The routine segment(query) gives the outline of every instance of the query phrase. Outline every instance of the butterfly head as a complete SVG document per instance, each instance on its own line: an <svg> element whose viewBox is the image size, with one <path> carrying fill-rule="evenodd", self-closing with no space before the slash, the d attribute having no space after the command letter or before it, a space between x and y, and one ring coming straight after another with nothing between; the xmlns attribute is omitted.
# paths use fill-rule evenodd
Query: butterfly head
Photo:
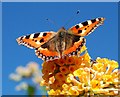
<svg viewBox="0 0 120 97"><path fill-rule="evenodd" d="M63 27L59 30L58 31L58 37L63 38L63 37L67 31L66 31L64 27Z"/></svg>

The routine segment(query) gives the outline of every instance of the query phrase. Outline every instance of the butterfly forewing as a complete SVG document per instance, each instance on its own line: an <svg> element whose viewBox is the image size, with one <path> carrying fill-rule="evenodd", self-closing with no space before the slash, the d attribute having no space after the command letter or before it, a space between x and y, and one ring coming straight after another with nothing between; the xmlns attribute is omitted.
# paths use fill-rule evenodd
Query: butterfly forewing
<svg viewBox="0 0 120 97"><path fill-rule="evenodd" d="M73 34L81 36L85 36L89 34L95 30L98 26L102 25L105 19L106 18L100 17L102 18L97 18L90 20L88 20L84 22L78 24L72 27L68 30L69 33L73 33Z"/></svg>
<svg viewBox="0 0 120 97"><path fill-rule="evenodd" d="M37 48L41 46L43 44L47 42L50 38L54 37L56 33L51 31L52 32L43 32L35 33L28 35L17 38L18 45L19 44L21 44L30 48Z"/></svg>

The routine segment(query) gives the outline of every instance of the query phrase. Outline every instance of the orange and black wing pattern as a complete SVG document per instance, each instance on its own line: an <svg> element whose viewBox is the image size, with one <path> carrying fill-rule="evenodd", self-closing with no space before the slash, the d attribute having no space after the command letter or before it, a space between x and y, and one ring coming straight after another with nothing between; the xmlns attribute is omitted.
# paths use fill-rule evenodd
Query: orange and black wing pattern
<svg viewBox="0 0 120 97"><path fill-rule="evenodd" d="M27 46L29 48L34 48L32 49L38 48L43 44L47 42L48 40L56 35L56 33L51 31L52 32L41 32L35 33L28 35L22 36L18 38L17 39L18 44L21 45Z"/></svg>
<svg viewBox="0 0 120 97"><path fill-rule="evenodd" d="M69 48L67 48L67 49L63 51L63 55L66 56L73 56L77 55L80 50L82 47L83 46L85 45L86 41L84 37L79 37L79 40L73 41L72 40L72 44L67 44L67 45ZM70 45L70 47L68 46Z"/></svg>
<svg viewBox="0 0 120 97"><path fill-rule="evenodd" d="M88 20L84 22L78 24L74 26L69 29L68 30L69 33L81 36L85 36L89 34L95 30L98 26L102 25L105 19L106 18L100 17L102 18L97 18L90 20Z"/></svg>

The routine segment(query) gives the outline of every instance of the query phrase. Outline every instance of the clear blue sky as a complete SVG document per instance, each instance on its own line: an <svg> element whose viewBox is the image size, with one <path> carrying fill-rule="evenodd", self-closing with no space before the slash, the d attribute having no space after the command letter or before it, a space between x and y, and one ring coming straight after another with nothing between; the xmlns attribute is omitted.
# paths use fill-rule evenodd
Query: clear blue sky
<svg viewBox="0 0 120 97"><path fill-rule="evenodd" d="M101 26L93 32L93 33L86 37L87 41L87 45L88 51L92 58L95 59L99 57L105 58L104 57L118 61L118 7L117 3L3 3L3 15L2 13L3 22L2 26L3 30L3 38L2 43L3 51L3 61L2 66L3 66L2 70L3 70L2 75L3 87L3 91L2 91L4 95L10 95L14 94L15 95L19 94L17 95L23 94L20 92L16 92L14 88L17 84L12 81L10 81L8 77L10 73L14 72L16 67L20 65L26 65L29 61L34 61L40 64L42 63L41 59L38 59L35 54L33 50L26 48L28 47L19 46L16 41L16 38L23 35L29 34L34 32L47 31L53 30L56 31L64 25L75 14L77 10L80 10L80 14L75 16L75 17L69 24L66 28L68 29L70 27L76 24L88 20L86 19L90 19L98 17L105 17L106 19L104 23L105 24ZM57 23L59 27L50 23L45 20L47 17ZM41 92L37 92L38 95Z"/></svg>

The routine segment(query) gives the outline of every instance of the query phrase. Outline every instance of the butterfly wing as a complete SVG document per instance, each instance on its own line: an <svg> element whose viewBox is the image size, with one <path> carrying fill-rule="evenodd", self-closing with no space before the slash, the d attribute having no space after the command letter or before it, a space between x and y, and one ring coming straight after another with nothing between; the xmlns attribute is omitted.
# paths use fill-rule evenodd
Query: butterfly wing
<svg viewBox="0 0 120 97"><path fill-rule="evenodd" d="M43 59L44 60L50 60L58 58L59 55L57 51L56 52L54 48L55 46L54 41L53 41L49 44L48 40L49 42L56 34L57 33L50 31L52 32L45 32L35 33L28 35L20 37L17 39L18 44L20 44L26 46L30 48L35 49L35 52L38 57ZM46 45L47 44L49 45Z"/></svg>
<svg viewBox="0 0 120 97"><path fill-rule="evenodd" d="M74 26L69 29L68 28L68 33L69 33L81 36L85 36L89 34L95 30L98 26L102 25L105 19L106 18L100 17L102 18L97 18L90 20L88 20L84 22L78 24Z"/></svg>
<svg viewBox="0 0 120 97"><path fill-rule="evenodd" d="M51 31L52 32L41 32L35 33L28 35L17 38L17 41L19 45L23 45L29 47L30 48L34 48L32 49L38 48L43 44L56 35L56 33Z"/></svg>
<svg viewBox="0 0 120 97"><path fill-rule="evenodd" d="M56 36L54 36L54 37L48 40L47 42L42 45L41 46L41 47L35 50L36 55L40 58L41 58L46 61L57 59L61 58L60 57L60 55L57 49L55 48L57 48L56 45Z"/></svg>
<svg viewBox="0 0 120 97"><path fill-rule="evenodd" d="M59 55L60 54L56 51L51 51L47 48L40 48L42 47L38 48L39 49L35 50L35 52L38 57L39 58L40 58L45 61L48 61L58 59L60 58Z"/></svg>
<svg viewBox="0 0 120 97"><path fill-rule="evenodd" d="M65 44L66 44L65 49L63 52L63 56L72 56L77 55L78 51L80 51L81 47L84 45L85 45L86 40L84 39L86 38L76 35L67 33L66 35L66 39Z"/></svg>

